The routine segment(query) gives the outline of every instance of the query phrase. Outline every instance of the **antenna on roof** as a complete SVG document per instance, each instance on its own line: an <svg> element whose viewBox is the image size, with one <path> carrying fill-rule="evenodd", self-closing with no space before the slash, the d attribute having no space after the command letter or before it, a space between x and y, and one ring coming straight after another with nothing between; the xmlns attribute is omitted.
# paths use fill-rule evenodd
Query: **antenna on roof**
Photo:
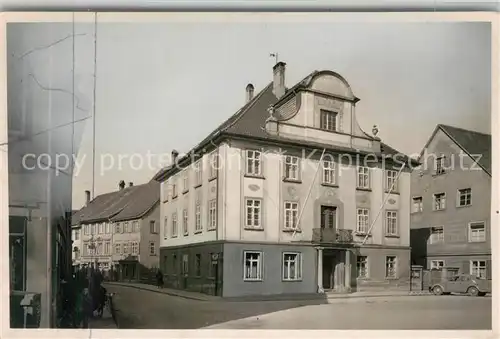
<svg viewBox="0 0 500 339"><path fill-rule="evenodd" d="M277 64L279 60L278 57L278 53L269 53L271 54L268 56L273 57L275 58L275 63Z"/></svg>

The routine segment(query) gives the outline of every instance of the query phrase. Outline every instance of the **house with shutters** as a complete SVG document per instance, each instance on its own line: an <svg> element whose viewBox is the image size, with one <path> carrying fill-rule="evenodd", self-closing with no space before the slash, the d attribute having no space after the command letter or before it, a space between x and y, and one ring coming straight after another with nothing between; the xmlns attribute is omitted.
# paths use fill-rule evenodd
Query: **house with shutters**
<svg viewBox="0 0 500 339"><path fill-rule="evenodd" d="M435 129L421 153L420 159L421 167L413 171L411 181L412 208L411 213L411 233L412 263L430 269L446 266L459 268L462 273L491 278L491 170L491 135L446 125L439 124Z"/></svg>
<svg viewBox="0 0 500 339"><path fill-rule="evenodd" d="M410 168L414 161L381 141L375 127L372 135L364 132L355 117L358 100L345 78L330 70L313 72L291 87L285 85L285 63L279 61L273 68L273 80L255 95L252 83L246 87L246 101L238 111L184 156L172 151L172 164L158 172L155 177L161 184L160 266L165 276L165 284L170 287L229 297L249 295L338 292L386 288L407 288L410 271L409 213L410 205Z"/></svg>
<svg viewBox="0 0 500 339"><path fill-rule="evenodd" d="M112 266L118 268L119 263L128 268L121 278L138 279L139 267L153 268L158 267L159 227L159 197L160 191L159 184L155 181L151 181L145 184L134 186L131 182L127 188L123 180L119 182L118 191L102 194L90 200L90 191L85 191L86 203L84 207L73 214L72 222L73 248L73 265L94 265L103 270L109 270Z"/></svg>

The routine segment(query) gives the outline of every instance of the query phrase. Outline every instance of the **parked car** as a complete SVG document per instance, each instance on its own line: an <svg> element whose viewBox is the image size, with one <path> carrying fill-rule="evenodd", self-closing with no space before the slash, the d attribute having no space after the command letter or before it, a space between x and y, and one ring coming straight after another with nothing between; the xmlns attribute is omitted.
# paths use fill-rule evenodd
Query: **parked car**
<svg viewBox="0 0 500 339"><path fill-rule="evenodd" d="M436 281L428 288L434 295L452 294L450 293L464 294L468 294L472 296L483 296L491 292L492 288L490 279L484 279L473 276L469 274L462 274L458 275L444 276L438 281Z"/></svg>

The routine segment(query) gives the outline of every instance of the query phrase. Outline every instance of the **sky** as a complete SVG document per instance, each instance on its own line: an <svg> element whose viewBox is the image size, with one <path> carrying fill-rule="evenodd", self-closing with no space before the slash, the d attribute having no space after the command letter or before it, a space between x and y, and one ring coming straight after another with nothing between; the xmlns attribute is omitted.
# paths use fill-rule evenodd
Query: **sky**
<svg viewBox="0 0 500 339"><path fill-rule="evenodd" d="M420 152L437 124L442 123L490 134L491 108L491 39L489 23L341 23L329 22L289 23L265 21L241 23L179 23L100 23L97 27L96 82L94 102L93 68L94 62L93 25L79 23L76 29L75 48L79 104L85 108L77 112L77 118L91 115L95 106L94 122L90 119L80 122L77 128L78 167L73 180L73 209L79 209L84 202L84 191L92 189L92 127L95 122L96 178L95 195L117 190L119 180L140 184L149 181L162 165L160 157L152 156L151 166L137 167L139 154L144 159L147 153L169 155L173 148L185 153L245 103L245 86L252 82L257 93L272 80L272 69L276 61L268 54L277 52L280 60L286 62L286 86L291 87L314 70L332 70L342 75L349 83L355 95L360 98L356 110L360 126L369 133L375 123L383 141L402 152L412 154ZM53 28L51 35L42 29L31 29L28 43L36 47L44 40L67 36L71 26ZM48 53L65 53L69 58L73 57L71 38L53 47ZM129 161L132 154L137 154L134 164ZM72 71L66 65L60 74ZM45 67L40 63L32 67Z"/></svg>

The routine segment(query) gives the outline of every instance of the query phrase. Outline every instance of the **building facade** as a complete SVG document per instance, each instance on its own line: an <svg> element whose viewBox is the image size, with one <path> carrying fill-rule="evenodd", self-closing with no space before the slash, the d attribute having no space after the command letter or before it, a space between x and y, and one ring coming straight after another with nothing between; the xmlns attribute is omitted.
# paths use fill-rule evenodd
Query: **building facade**
<svg viewBox="0 0 500 339"><path fill-rule="evenodd" d="M412 196L411 229L412 262L428 269L437 268L445 266L458 267L462 273L471 274L491 278L491 166L491 136L476 132L445 125L438 125L421 154L421 168L412 173L411 192Z"/></svg>
<svg viewBox="0 0 500 339"><path fill-rule="evenodd" d="M273 69L273 81L254 97L254 85L247 85L247 101L241 109L185 156L173 152L174 163L154 176L161 184L161 229L160 264L169 286L229 297L247 295L313 293L329 290L344 292L367 289L408 288L410 261L409 232L410 171L407 157L381 142L379 138L363 132L356 119L355 107L358 101L346 80L333 71L314 72L290 89L285 87L285 64L280 62Z"/></svg>
<svg viewBox="0 0 500 339"><path fill-rule="evenodd" d="M159 266L158 252L159 242L159 218L160 214L159 205L160 188L158 183L154 181L141 185L134 186L131 182L127 188L122 180L117 191L98 196L90 201L90 194L87 190L87 203L75 216L73 226L73 243L74 265L95 265L102 270L107 271L125 261L130 264L126 276L137 278L139 267L154 268Z"/></svg>

